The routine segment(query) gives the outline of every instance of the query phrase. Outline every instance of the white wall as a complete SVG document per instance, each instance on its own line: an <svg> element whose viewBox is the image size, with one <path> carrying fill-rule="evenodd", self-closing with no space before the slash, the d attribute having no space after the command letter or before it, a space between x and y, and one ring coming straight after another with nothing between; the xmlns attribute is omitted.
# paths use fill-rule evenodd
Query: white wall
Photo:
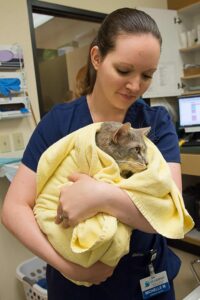
<svg viewBox="0 0 200 300"><path fill-rule="evenodd" d="M0 19L0 42L3 45L17 43L22 47L24 55L26 78L27 78L28 92L36 118L39 120L39 114L38 101L32 51L28 16L26 0L1 0ZM0 275L0 300L24 300L22 287L15 277L15 269L18 264L33 255L26 249L0 225L0 264L1 268ZM118 0L113 1L103 0L99 1L87 0L80 0L76 1L72 0L47 0L46 2L70 6L90 10L106 13L118 8L126 6L131 7L139 6L161 8L167 8L167 0L142 0L138 1ZM18 119L10 121L0 121L0 133L9 135L16 130L22 132L26 144L34 128L34 121L32 117L24 119ZM9 185L8 181L4 178L0 178L0 208ZM14 152L9 155L21 155L21 152Z"/></svg>

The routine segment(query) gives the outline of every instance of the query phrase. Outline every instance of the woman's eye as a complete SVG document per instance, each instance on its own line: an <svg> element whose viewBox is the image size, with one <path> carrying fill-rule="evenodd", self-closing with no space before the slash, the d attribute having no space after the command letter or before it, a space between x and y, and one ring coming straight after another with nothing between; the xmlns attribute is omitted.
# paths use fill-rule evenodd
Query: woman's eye
<svg viewBox="0 0 200 300"><path fill-rule="evenodd" d="M142 75L144 80L150 80L154 77L152 75L144 74Z"/></svg>
<svg viewBox="0 0 200 300"><path fill-rule="evenodd" d="M128 70L117 69L117 72L121 75L126 75L130 73L130 71Z"/></svg>

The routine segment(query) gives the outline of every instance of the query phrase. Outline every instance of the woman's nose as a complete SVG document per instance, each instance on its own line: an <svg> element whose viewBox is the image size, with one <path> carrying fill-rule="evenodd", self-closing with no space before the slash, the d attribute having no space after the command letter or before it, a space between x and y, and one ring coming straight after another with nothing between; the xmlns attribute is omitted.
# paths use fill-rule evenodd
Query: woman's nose
<svg viewBox="0 0 200 300"><path fill-rule="evenodd" d="M126 85L126 88L134 92L137 91L139 91L141 87L141 81L140 76L134 76L134 78L130 79Z"/></svg>

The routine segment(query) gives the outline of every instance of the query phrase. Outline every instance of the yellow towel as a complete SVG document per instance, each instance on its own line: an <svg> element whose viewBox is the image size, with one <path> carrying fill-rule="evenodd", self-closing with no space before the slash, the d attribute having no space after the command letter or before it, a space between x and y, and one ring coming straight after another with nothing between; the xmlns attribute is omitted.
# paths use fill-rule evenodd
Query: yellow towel
<svg viewBox="0 0 200 300"><path fill-rule="evenodd" d="M193 225L193 220L185 209L182 197L179 191L171 177L169 168L162 155L154 144L147 137L145 140L147 147L148 168L140 173L136 173L127 179L121 178L119 168L114 159L97 147L95 141L95 136L96 132L100 127L101 123L94 123L78 130L63 138L54 144L44 152L39 161L37 172L37 197L36 204L34 208L35 217L41 229L46 235L53 247L66 259L85 267L88 267L98 261L114 267L119 261L129 250L129 242L132 229L118 221L115 217L101 213L79 224L75 227L66 229L59 225L55 224L55 220L61 187L67 184L71 184L67 179L68 175L74 172L80 172L85 173L100 181L104 181L115 185L126 191L134 203L157 232L166 237L171 238L183 238L185 233L192 229Z"/></svg>

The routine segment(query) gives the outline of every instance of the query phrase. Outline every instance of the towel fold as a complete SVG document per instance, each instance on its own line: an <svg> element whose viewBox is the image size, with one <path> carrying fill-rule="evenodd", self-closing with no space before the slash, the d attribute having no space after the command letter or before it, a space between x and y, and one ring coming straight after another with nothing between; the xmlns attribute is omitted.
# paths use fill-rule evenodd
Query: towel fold
<svg viewBox="0 0 200 300"><path fill-rule="evenodd" d="M14 91L19 92L20 90L20 85L21 83L19 78L0 78L0 93L4 95L5 96L9 96L12 91Z"/></svg>
<svg viewBox="0 0 200 300"><path fill-rule="evenodd" d="M177 239L184 237L185 233L192 229L194 224L192 219L185 208L182 197L176 185L171 177L170 170L162 155L155 145L146 136L148 166L146 170L136 173L127 179L121 178L119 168L115 160L96 146L95 139L96 132L100 127L102 123L94 123L78 130L63 138L54 144L44 152L39 161L37 172L37 197L36 204L34 208L35 217L41 229L46 235L53 247L66 259L85 267L88 267L98 261L114 267L119 261L129 250L129 246L130 236L133 229L126 225L118 221L115 217L101 213L79 224L73 228L64 228L60 225L55 224L55 220L61 187L67 184L73 184L66 179L71 173L76 172L86 173L97 180L107 182L115 185L127 192L133 202L157 232L165 237Z"/></svg>

